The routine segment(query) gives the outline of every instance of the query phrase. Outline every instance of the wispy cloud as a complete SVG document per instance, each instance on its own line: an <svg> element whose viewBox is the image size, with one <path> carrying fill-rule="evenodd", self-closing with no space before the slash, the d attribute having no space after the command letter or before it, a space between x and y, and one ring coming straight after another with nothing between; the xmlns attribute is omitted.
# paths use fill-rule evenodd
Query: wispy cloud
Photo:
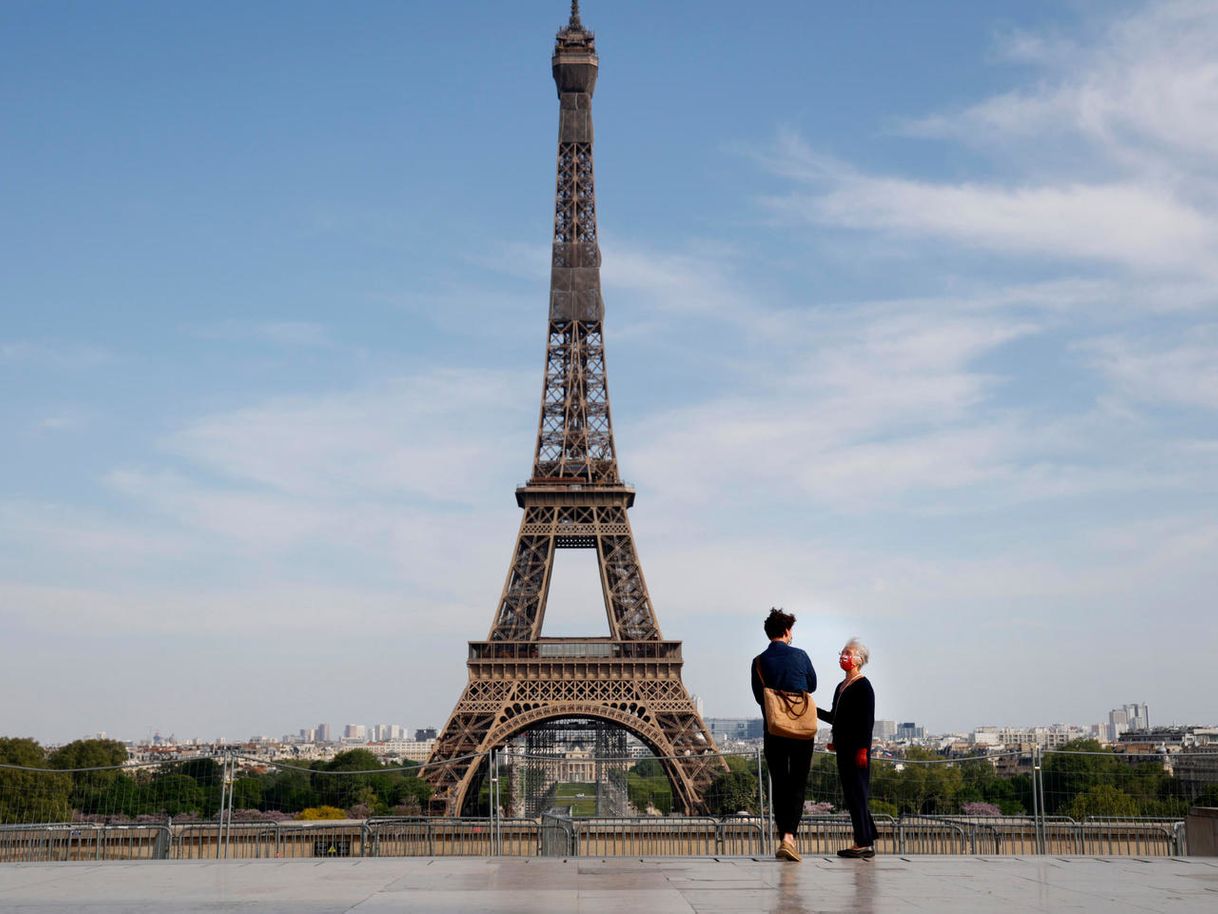
<svg viewBox="0 0 1218 914"><path fill-rule="evenodd" d="M1112 336L1090 341L1082 347L1122 397L1138 402L1170 404L1218 409L1218 324L1192 327L1186 338L1146 339Z"/></svg>
<svg viewBox="0 0 1218 914"><path fill-rule="evenodd" d="M463 501L471 481L480 479L487 465L494 462L500 438L520 439L526 422L514 421L530 414L524 405L535 391L535 377L455 368L390 380L369 389L324 395L279 398L237 410L192 420L163 441L164 449L237 484L253 484L277 493L333 497L353 492Z"/></svg>
<svg viewBox="0 0 1218 914"><path fill-rule="evenodd" d="M1010 186L974 182L946 183L862 173L840 165L828 165L799 139L788 135L780 143L785 160L776 170L811 188L765 201L776 214L817 224L888 233L915 238L948 240L960 245L1014 255L1033 255L1054 260L1087 260L1121 265L1135 270L1184 271L1210 277L1218 276L1218 218L1174 197L1165 188L1129 183L1081 183L1073 180L1057 184L1039 182Z"/></svg>
<svg viewBox="0 0 1218 914"><path fill-rule="evenodd" d="M1130 168L1176 182L1186 174L1215 176L1218 147L1218 72L1212 52L1218 41L1218 17L1210 0L1174 0L1147 4L1133 14L1110 21L1092 41L1025 33L1007 34L1000 48L1007 56L1036 67L1042 76L1034 88L1020 88L992 97L960 111L923 117L908 124L909 132L993 146L1021 142L1024 155L1052 155L1055 143L1084 141L1093 155L1087 162L1089 168Z"/></svg>

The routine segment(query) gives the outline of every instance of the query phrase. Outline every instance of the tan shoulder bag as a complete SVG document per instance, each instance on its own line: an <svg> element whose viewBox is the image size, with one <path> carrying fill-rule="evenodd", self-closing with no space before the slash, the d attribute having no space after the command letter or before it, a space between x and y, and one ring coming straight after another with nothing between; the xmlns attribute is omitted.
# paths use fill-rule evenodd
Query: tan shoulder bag
<svg viewBox="0 0 1218 914"><path fill-rule="evenodd" d="M807 692L789 692L771 688L765 685L758 658L755 662L758 677L763 686L763 704L766 729L769 734L797 740L813 740L817 734L818 724L816 704L811 694Z"/></svg>

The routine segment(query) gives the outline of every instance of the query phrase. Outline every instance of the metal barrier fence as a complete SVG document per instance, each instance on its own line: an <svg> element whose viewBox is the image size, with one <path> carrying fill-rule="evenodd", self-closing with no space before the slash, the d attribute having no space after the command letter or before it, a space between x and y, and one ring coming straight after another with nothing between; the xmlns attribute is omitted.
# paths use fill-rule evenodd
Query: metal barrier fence
<svg viewBox="0 0 1218 914"><path fill-rule="evenodd" d="M597 815L602 796L579 782L571 759L529 759L533 777L540 770L555 783L546 795L561 804L532 817L512 813L521 802L509 760L496 752L485 755L483 787L471 797L486 816L443 818L401 813L423 806L424 786L411 766L345 770L330 763L300 764L259 759L230 752L149 765L62 769L0 765L0 862L35 861L410 856L769 856L775 849L768 776L760 749L724 756L724 770L706 794L714 816L654 815L672 804L660 759L634 759L616 787L615 805L627 797L631 815ZM1187 854L1183 819L1190 802L1210 788L1175 776L1173 770L1202 771L1215 754L1144 756L1055 750L972 758L875 758L872 765L873 811L878 828L877 853L926 854L1163 856ZM822 750L815 753L800 841L805 854L830 854L853 841L849 820L843 813L835 760ZM32 818L37 811L72 815L72 822Z"/></svg>
<svg viewBox="0 0 1218 914"><path fill-rule="evenodd" d="M582 818L552 813L543 814L543 826L549 837L541 846L542 856L756 856L765 853L767 827L761 820L735 816L719 819L712 817L644 817Z"/></svg>
<svg viewBox="0 0 1218 914"><path fill-rule="evenodd" d="M39 825L0 826L0 862L50 862L165 859L169 856L172 838L169 826L94 825L85 823L52 823Z"/></svg>
<svg viewBox="0 0 1218 914"><path fill-rule="evenodd" d="M236 823L220 837L217 825L112 826L79 824L0 826L0 862L49 862L178 859L261 859L366 857L513 856L595 857L628 856L768 856L766 826L759 818L655 817L598 819L546 813L537 820L451 819L380 820L319 823ZM987 821L928 816L877 817L877 852L886 855L1037 855L1038 829L1034 819L1013 817ZM1048 855L1178 856L1187 854L1182 822L1167 820L1091 820L1079 822L1059 818L1044 824ZM851 842L850 820L843 816L815 816L802 819L799 840L807 855L829 855Z"/></svg>

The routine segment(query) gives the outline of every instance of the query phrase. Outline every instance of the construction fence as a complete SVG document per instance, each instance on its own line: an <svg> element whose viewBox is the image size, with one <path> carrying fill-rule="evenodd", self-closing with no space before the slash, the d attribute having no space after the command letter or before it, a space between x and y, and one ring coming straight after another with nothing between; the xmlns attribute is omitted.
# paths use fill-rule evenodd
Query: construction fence
<svg viewBox="0 0 1218 914"><path fill-rule="evenodd" d="M367 764L367 755L344 754L327 763L271 761L231 751L165 762L64 769L0 765L0 862L29 861L444 856L769 856L775 849L768 772L760 748L720 755L721 773L705 792L708 815L684 815L673 809L664 758L533 758L499 750L474 757L475 775L464 817L424 816L430 789L415 766L349 768L351 762ZM1188 853L1183 819L1191 806L1212 805L1213 782L1204 774L1215 753L1133 756L1107 752L1033 751L968 758L875 758L872 762L872 810L879 831L876 852L889 854L1082 855L1176 856ZM832 753L815 751L799 841L806 854L830 854L853 841Z"/></svg>

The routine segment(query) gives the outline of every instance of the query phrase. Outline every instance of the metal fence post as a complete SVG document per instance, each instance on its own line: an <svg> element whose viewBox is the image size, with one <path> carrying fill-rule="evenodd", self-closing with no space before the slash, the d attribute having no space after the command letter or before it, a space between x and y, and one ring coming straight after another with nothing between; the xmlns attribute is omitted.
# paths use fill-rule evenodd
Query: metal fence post
<svg viewBox="0 0 1218 914"><path fill-rule="evenodd" d="M221 784L221 790L218 814L216 842L216 859L221 859L221 847L223 839L223 828L227 783L227 773L228 757L226 754L222 763Z"/></svg>
<svg viewBox="0 0 1218 914"><path fill-rule="evenodd" d="M767 816L764 785L762 776L761 749L760 744L755 747L756 766L758 789L758 815L761 819L762 825L759 836L759 853L764 855L766 851L765 841Z"/></svg>
<svg viewBox="0 0 1218 914"><path fill-rule="evenodd" d="M228 811L224 856L226 860L229 855L229 846L231 845L233 816L234 796L236 761L235 754L230 750L229 754L230 762L230 775L232 778L232 783L229 788L228 795Z"/></svg>
<svg viewBox="0 0 1218 914"><path fill-rule="evenodd" d="M1036 853L1042 855L1046 853L1045 813L1042 801L1042 792L1043 780L1041 764L1041 751L1039 745L1034 745L1032 749L1032 756L1033 768L1032 773L1033 813L1035 825L1035 837Z"/></svg>
<svg viewBox="0 0 1218 914"><path fill-rule="evenodd" d="M495 749L491 749L489 757L490 778L491 818L491 852L493 856L502 856L500 826L499 803L499 779L498 754Z"/></svg>

